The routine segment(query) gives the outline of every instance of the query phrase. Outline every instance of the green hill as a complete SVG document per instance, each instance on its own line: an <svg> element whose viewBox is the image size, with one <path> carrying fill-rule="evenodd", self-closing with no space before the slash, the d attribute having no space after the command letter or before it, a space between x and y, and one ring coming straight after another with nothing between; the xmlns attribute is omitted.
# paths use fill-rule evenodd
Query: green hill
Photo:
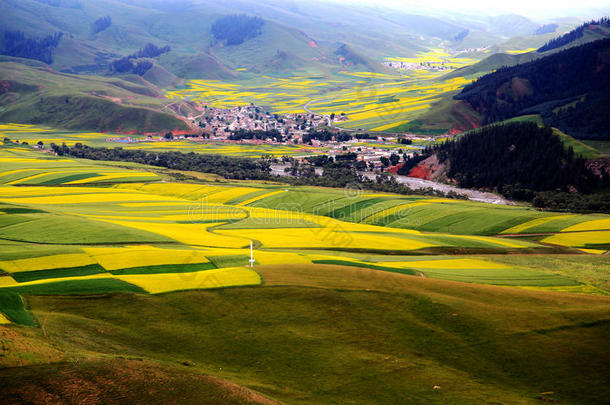
<svg viewBox="0 0 610 405"><path fill-rule="evenodd" d="M464 88L454 99L466 101L473 109L483 116L486 123L495 122L521 115L540 114L545 124L555 126L574 137L588 139L607 139L607 107L608 101L607 92L610 87L608 76L608 50L610 46L610 38L567 49L530 62L500 69L495 72L482 77Z"/></svg>
<svg viewBox="0 0 610 405"><path fill-rule="evenodd" d="M26 301L43 328L8 328L0 384L4 398L14 402L36 402L41 396L66 399L92 396L104 404L124 400L193 403L283 403L306 404L341 403L367 404L374 403L538 403L544 401L578 404L601 403L608 397L608 298L464 284L344 266L322 265L274 265L257 267L266 283L260 287L171 293L154 296L129 293L115 293L93 296L26 296Z"/></svg>
<svg viewBox="0 0 610 405"><path fill-rule="evenodd" d="M187 125L175 116L162 112L163 99L158 88L138 76L130 76L123 79L108 77L74 75L55 72L43 64L27 62L30 66L19 63L23 60L5 58L0 64L0 74L2 86L0 97L0 121L7 122L44 124L67 129L92 129L102 131L130 131L145 132L177 129L186 129Z"/></svg>

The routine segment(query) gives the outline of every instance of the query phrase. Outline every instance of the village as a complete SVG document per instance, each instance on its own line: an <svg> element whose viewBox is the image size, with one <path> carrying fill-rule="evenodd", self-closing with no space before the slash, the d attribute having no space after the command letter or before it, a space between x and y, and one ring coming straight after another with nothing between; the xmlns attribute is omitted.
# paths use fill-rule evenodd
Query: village
<svg viewBox="0 0 610 405"><path fill-rule="evenodd" d="M192 126L198 130L187 133L185 131L158 135L136 136L109 138L108 142L126 143L183 141L188 142L241 144L262 145L303 145L303 155L294 155L292 160L307 164L307 158L317 153L323 153L334 159L338 156L350 154L355 155L356 162L362 162L358 166L362 171L381 172L395 169L397 155L402 162L405 156L411 156L427 144L435 141L431 136L408 134L379 134L367 132L345 131L333 125L347 120L348 116L344 114L319 115L306 113L300 114L286 114L280 115L264 111L261 107L252 104L228 109L211 107L204 104L202 114L191 121ZM285 166L279 165L273 171L284 173Z"/></svg>
<svg viewBox="0 0 610 405"><path fill-rule="evenodd" d="M455 66L448 65L445 61L439 62L419 62L415 63L411 62L395 61L387 61L381 63L388 67L398 70L428 70L437 71L454 70Z"/></svg>

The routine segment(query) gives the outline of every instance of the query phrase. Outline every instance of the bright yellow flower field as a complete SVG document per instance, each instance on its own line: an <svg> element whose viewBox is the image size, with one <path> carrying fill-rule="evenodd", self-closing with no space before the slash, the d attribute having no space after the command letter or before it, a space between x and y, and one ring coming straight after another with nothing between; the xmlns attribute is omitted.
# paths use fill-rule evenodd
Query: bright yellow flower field
<svg viewBox="0 0 610 405"><path fill-rule="evenodd" d="M115 278L140 287L152 294L165 293L164 292L198 289L209 289L238 286L249 286L261 284L261 279L258 273L252 270L240 267L234 268L226 268L187 273L152 274L144 275L125 275L115 276Z"/></svg>

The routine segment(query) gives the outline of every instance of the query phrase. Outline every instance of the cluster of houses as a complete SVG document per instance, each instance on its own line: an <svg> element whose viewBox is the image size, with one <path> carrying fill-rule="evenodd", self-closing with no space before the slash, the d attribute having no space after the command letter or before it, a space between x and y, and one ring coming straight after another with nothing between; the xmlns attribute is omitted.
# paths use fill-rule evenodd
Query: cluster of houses
<svg viewBox="0 0 610 405"><path fill-rule="evenodd" d="M197 131L183 131L157 135L147 134L143 137L134 136L110 138L106 141L123 143L180 141L188 139L197 142L207 142L211 141L241 144L288 144L303 145L303 137L307 135L308 146L323 149L331 157L352 153L358 156L356 160L366 162L366 170L377 171L388 170L383 158L389 159L391 155L399 155L402 161L404 155L410 155L422 148L421 143L433 139L426 136L413 135L371 136L359 140L355 133L350 140L340 140L341 130L331 126L330 117L307 113L278 115L263 111L260 107L251 105L226 109L205 106L201 115L192 120L192 124L200 129ZM238 130L251 131L269 131L276 130L284 136L283 142L270 137L266 139L247 139L235 140L229 138ZM311 133L317 130L324 130L337 135L328 140L311 138ZM299 161L306 162L306 157L310 155L311 149L301 157L295 157ZM333 117L333 122L347 119L344 115ZM409 145L401 144L400 139L410 139Z"/></svg>
<svg viewBox="0 0 610 405"><path fill-rule="evenodd" d="M445 61L439 62L421 62L417 63L397 61L385 61L387 62L382 62L382 64L391 68L399 70L431 70L438 71L451 70L455 68L455 66L448 65Z"/></svg>
<svg viewBox="0 0 610 405"><path fill-rule="evenodd" d="M266 112L261 108L250 104L251 105L234 107L230 109L216 108L205 106L205 110L195 123L213 140L226 140L233 133L238 130L255 131L259 130L266 131L277 130L283 135L290 138L291 142L297 142L307 133L318 128L329 124L329 118L320 115L303 113L304 114L289 114L279 115ZM342 120L344 116L338 116L335 121Z"/></svg>

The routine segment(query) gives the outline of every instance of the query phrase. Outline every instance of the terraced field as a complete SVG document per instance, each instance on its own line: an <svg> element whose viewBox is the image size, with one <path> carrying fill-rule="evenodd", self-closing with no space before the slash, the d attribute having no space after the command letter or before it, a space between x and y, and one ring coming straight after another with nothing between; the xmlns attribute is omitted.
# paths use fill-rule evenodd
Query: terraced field
<svg viewBox="0 0 610 405"><path fill-rule="evenodd" d="M496 206L477 202L414 196L402 196L378 194L365 194L351 196L340 190L335 191L310 188L303 188L261 198L250 205L263 208L300 211L330 217L339 220L389 228L410 229L425 232L441 232L457 235L501 236L506 240L534 239L546 244L578 248L589 253L604 253L609 250L610 224L610 216L601 214L582 215L542 212L532 208L516 206Z"/></svg>

